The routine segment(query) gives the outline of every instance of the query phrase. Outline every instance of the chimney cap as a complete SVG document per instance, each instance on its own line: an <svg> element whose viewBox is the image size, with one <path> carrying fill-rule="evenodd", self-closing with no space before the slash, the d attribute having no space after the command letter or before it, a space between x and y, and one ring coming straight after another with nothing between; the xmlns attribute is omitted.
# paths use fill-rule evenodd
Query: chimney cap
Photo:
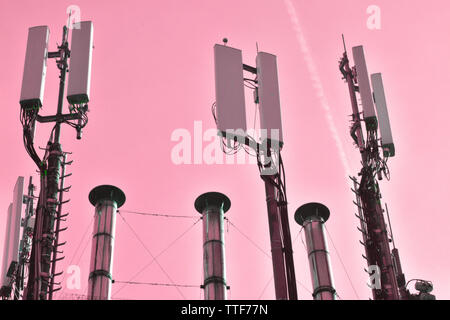
<svg viewBox="0 0 450 320"><path fill-rule="evenodd" d="M203 213L206 207L211 205L213 206L222 207L224 213L228 211L230 209L231 203L230 199L225 195L219 192L208 192L201 195L195 200L195 205L194 203L195 208L199 213Z"/></svg>
<svg viewBox="0 0 450 320"><path fill-rule="evenodd" d="M104 200L111 200L116 202L118 209L125 203L126 197L123 191L117 187L110 185L100 185L91 190L89 194L89 200L92 205L96 206L99 201Z"/></svg>
<svg viewBox="0 0 450 320"><path fill-rule="evenodd" d="M296 210L294 218L297 223L303 226L304 222L310 219L315 217L322 220L322 222L326 222L329 219L330 213L329 209L324 205L320 203L312 202L308 203L301 206Z"/></svg>

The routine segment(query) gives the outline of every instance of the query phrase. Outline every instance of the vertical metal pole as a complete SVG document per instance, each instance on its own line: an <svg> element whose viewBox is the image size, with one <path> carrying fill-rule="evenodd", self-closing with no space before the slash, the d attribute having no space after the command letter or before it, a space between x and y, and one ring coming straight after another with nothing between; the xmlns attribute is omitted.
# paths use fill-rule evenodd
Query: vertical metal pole
<svg viewBox="0 0 450 320"><path fill-rule="evenodd" d="M46 188L45 193L41 192L41 196L45 194L46 199L40 199L41 206L38 210L36 217L36 226L34 236L30 267L30 272L27 290L26 291L27 299L39 299L43 300L47 299L49 292L49 285L53 280L52 265L57 262L51 260L55 237L55 226L54 226L58 202L58 192L61 164L62 151L60 143L60 127L61 123L57 120L55 127L54 138L49 147L48 165L41 170L41 184L41 188ZM67 64L67 60L69 55L68 42L68 28L64 26L61 46L59 47L60 57L57 63L60 73L60 81L57 112L57 117L62 114Z"/></svg>
<svg viewBox="0 0 450 320"><path fill-rule="evenodd" d="M353 82L353 74L351 69L349 65L349 61L347 56L347 52L344 52L343 57L341 61L340 66L341 71L345 77L346 83L347 81L349 91L352 108L352 119L354 123L354 128L351 129L355 131L357 145L361 153L363 161L366 161L365 145L363 133L362 131L360 115L355 90L355 86Z"/></svg>
<svg viewBox="0 0 450 320"><path fill-rule="evenodd" d="M282 237L281 232L281 222L279 216L279 210L277 201L278 197L277 193L278 191L275 185L276 181L276 176L264 176L263 181L264 179L265 184L266 198L268 213L269 226L271 246L273 269L274 275L275 295L277 300L287 300L288 296L285 261L284 258Z"/></svg>
<svg viewBox="0 0 450 320"><path fill-rule="evenodd" d="M307 250L313 287L313 298L316 300L336 300L336 292L334 288L332 275L329 258L329 254L324 230L324 223L328 220L330 213L327 207L319 203L308 203L298 208L295 213L295 221L304 228L305 232Z"/></svg>
<svg viewBox="0 0 450 320"><path fill-rule="evenodd" d="M283 251L285 256L286 274L287 284L287 288L289 300L298 300L296 279L295 274L294 264L293 257L292 243L290 231L288 218L287 203L285 203L280 206L280 221L282 225L283 237L283 242L284 246Z"/></svg>
<svg viewBox="0 0 450 320"><path fill-rule="evenodd" d="M63 34L62 43L60 47L60 60L57 61L60 72L60 81L58 101L57 113L56 115L58 116L62 114L63 104L64 100L65 82L67 67L68 67L67 60L69 54L68 43L68 29L65 25L63 28ZM58 121L56 122L54 142L59 144L60 138L60 127L61 123Z"/></svg>
<svg viewBox="0 0 450 320"><path fill-rule="evenodd" d="M381 205L378 185L373 175L373 171L369 168L363 168L362 178L359 190L361 197L361 201L367 227L368 237L366 245L368 254L367 261L369 266L374 265L380 267L380 274L381 288L374 288L374 300L399 300L399 291L390 248L386 225Z"/></svg>
<svg viewBox="0 0 450 320"><path fill-rule="evenodd" d="M355 192L356 198L356 203L354 202L356 204L358 212L357 216L360 222L361 229L357 229L362 233L363 242L359 242L364 246L365 253L366 255L365 258L367 259L369 266L370 264L368 259L371 257L371 251L369 250L368 243L368 237L369 233L367 225L365 220L365 216L363 211L361 198L360 195L356 178L351 178L353 182L354 187L353 191ZM372 296L376 298L376 290L374 285L372 288Z"/></svg>
<svg viewBox="0 0 450 320"><path fill-rule="evenodd" d="M53 143L50 147L50 154L48 158L48 169L46 173L46 178L47 182L46 189L46 207L41 211L43 214L41 256L40 255L41 269L41 274L42 280L39 292L39 299L47 299L48 293L48 289L53 277L51 271L53 263L51 258L52 256L54 245L54 241L56 237L55 228L55 219L57 215L59 185L61 166L61 159L62 155L60 143Z"/></svg>
<svg viewBox="0 0 450 320"><path fill-rule="evenodd" d="M390 232L392 243L393 245L392 256L394 264L394 268L398 286L400 298L402 300L408 300L409 298L409 293L406 287L406 281L404 273L403 273L398 249L396 248L392 229L389 212L388 208L387 203L385 203L386 215L387 215Z"/></svg>
<svg viewBox="0 0 450 320"><path fill-rule="evenodd" d="M89 279L88 286L88 300L109 300L111 293L113 258L115 228L116 212L124 203L126 198L124 193L118 187L107 185L96 186L90 193L89 196L90 203L95 206L95 211L94 230L92 247Z"/></svg>
<svg viewBox="0 0 450 320"><path fill-rule="evenodd" d="M56 231L53 249L52 256L53 261L51 269L51 273L52 277L50 280L49 289L49 300L53 300L53 294L54 290L56 265L57 258L59 237L60 223L62 208L63 194L64 184L65 166L63 166L62 169L60 182L59 199L58 206L56 214L56 220L57 218L55 230ZM64 153L63 158L63 163L67 162L66 161L66 156Z"/></svg>
<svg viewBox="0 0 450 320"><path fill-rule="evenodd" d="M204 276L204 282L203 287L205 292L204 296L206 300L226 300L227 296L226 270L225 259L224 224L224 213L228 211L231 205L229 198L222 193L214 192L209 192L199 196L195 202L195 207L197 211L203 215L203 254Z"/></svg>
<svg viewBox="0 0 450 320"><path fill-rule="evenodd" d="M409 295L408 291L406 287L406 282L404 273L403 273L399 255L399 252L397 248L393 248L392 252L394 263L396 274L397 281L399 288L400 299L403 300L407 300L409 299Z"/></svg>

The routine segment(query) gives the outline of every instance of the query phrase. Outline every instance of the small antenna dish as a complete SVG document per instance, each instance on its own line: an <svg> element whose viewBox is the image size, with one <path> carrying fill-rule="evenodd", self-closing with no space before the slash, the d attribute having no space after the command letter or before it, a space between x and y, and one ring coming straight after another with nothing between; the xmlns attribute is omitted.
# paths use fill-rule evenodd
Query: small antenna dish
<svg viewBox="0 0 450 320"><path fill-rule="evenodd" d="M223 38L223 40L222 40L225 46L227 45L228 41L228 39L227 38Z"/></svg>

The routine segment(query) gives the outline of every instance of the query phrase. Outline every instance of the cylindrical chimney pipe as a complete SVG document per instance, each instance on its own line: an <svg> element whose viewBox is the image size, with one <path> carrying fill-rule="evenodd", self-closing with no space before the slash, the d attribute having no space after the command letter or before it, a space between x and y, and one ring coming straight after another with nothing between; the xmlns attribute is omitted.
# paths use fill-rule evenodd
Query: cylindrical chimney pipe
<svg viewBox="0 0 450 320"><path fill-rule="evenodd" d="M308 203L298 208L295 213L295 221L304 228L305 232L307 251L310 265L310 269L313 287L313 298L316 300L336 300L336 293L333 284L333 280L327 247L326 238L324 232L324 223L328 220L330 213L329 209L321 203Z"/></svg>
<svg viewBox="0 0 450 320"><path fill-rule="evenodd" d="M126 197L122 190L114 186L108 185L102 185L94 188L89 195L89 200L95 207L95 214L93 238L89 279L88 284L88 300L109 300L111 292L113 257L115 231L116 211L124 204Z"/></svg>
<svg viewBox="0 0 450 320"><path fill-rule="evenodd" d="M203 254L204 276L204 282L203 286L205 294L204 293L205 300L225 300L227 296L225 257L224 226L224 213L228 211L231 205L229 198L222 193L214 192L210 192L200 195L195 202L195 207L197 211L203 215Z"/></svg>

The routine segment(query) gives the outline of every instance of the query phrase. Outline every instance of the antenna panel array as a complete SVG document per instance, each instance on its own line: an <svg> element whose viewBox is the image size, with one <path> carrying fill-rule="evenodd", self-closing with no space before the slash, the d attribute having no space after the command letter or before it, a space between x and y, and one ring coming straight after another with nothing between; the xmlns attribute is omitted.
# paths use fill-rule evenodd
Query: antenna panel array
<svg viewBox="0 0 450 320"><path fill-rule="evenodd" d="M363 110L363 116L368 130L377 130L377 120L373 103L372 98L372 93L369 81L368 73L365 59L363 46L357 46L352 48L354 61L356 68L356 74Z"/></svg>
<svg viewBox="0 0 450 320"><path fill-rule="evenodd" d="M24 177L18 177L13 194L13 202L8 209L8 217L6 226L5 245L3 258L2 279L2 286L6 286L9 284L8 271L12 263L17 264L19 259L19 253L20 231L22 214L23 194Z"/></svg>
<svg viewBox="0 0 450 320"><path fill-rule="evenodd" d="M46 26L37 26L35 27L29 28L23 76L20 100L20 104L22 108L38 108L42 106L44 92L46 71L47 67L47 56L49 33L49 28Z"/></svg>
<svg viewBox="0 0 450 320"><path fill-rule="evenodd" d="M242 54L241 50L222 45L216 44L214 48L215 76L216 103L217 109L217 125L220 134L224 135L228 133L227 137L232 137L236 131L241 131L243 134L246 130L245 98L244 93L243 70Z"/></svg>
<svg viewBox="0 0 450 320"><path fill-rule="evenodd" d="M276 56L265 52L258 52L256 59L258 86L259 109L260 113L260 126L263 133L266 129L268 139L270 139L273 146L278 142L281 146L283 142L280 104L280 100Z"/></svg>
<svg viewBox="0 0 450 320"><path fill-rule="evenodd" d="M395 155L395 151L389 117L387 108L386 101L382 79L381 73L371 74L371 79L373 91L374 99L377 111L378 120L380 129L381 138L381 142L384 156L387 157L389 156L392 157Z"/></svg>
<svg viewBox="0 0 450 320"><path fill-rule="evenodd" d="M74 24L72 31L72 40L70 58L70 64L67 98L70 104L81 104L89 102L92 55L93 45L93 25L91 21L85 21Z"/></svg>

